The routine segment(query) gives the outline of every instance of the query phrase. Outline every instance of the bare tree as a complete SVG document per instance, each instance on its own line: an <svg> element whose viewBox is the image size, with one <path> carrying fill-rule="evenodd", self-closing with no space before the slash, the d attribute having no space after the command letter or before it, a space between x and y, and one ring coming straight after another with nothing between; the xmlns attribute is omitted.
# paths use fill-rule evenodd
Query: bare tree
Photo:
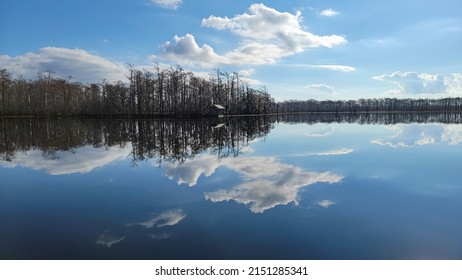
<svg viewBox="0 0 462 280"><path fill-rule="evenodd" d="M5 69L1 69L0 72L0 84L2 103L1 102L2 108L2 115L5 115L7 112L6 103L7 105L7 91L12 82L11 79L11 73L10 73Z"/></svg>

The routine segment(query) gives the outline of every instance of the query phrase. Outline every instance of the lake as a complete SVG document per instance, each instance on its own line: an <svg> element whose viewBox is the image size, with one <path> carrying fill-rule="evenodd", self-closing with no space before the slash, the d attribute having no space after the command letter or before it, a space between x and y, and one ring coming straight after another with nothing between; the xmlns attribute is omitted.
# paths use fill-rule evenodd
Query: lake
<svg viewBox="0 0 462 280"><path fill-rule="evenodd" d="M0 118L0 259L340 259L462 259L462 171L462 116L455 114L314 114L239 118L233 117L202 119L66 119Z"/></svg>

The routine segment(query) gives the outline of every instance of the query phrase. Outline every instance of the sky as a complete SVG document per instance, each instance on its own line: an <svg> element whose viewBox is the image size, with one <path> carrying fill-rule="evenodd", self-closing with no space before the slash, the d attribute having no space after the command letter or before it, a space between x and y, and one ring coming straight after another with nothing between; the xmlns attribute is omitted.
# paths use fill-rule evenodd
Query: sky
<svg viewBox="0 0 462 280"><path fill-rule="evenodd" d="M141 69L151 70L157 64L163 67L181 65L184 69L206 78L218 68L229 73L237 72L254 88L266 86L270 94L278 101L293 99L308 100L379 98L437 98L462 96L462 2L458 0L395 0L381 1L375 0L269 1L153 0L41 0L0 0L0 69L5 68L16 76L32 79L45 70L53 70L57 77L68 77L85 83L107 81L126 80L127 63Z"/></svg>

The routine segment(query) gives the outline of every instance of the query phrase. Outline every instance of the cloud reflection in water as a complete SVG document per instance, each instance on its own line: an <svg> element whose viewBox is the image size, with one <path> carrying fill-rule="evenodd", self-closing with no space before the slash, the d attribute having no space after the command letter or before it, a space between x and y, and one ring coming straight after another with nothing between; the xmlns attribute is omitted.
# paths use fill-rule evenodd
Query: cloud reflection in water
<svg viewBox="0 0 462 280"><path fill-rule="evenodd" d="M159 228L167 226L172 226L177 224L186 217L186 214L180 209L172 209L174 210L169 210L161 213L144 222L138 224L148 229L152 228L155 226Z"/></svg>
<svg viewBox="0 0 462 280"><path fill-rule="evenodd" d="M118 147L99 148L95 148L91 146L87 146L75 149L72 151L58 151L54 153L52 158L44 157L43 151L35 150L31 150L24 153L18 153L15 157L12 162L0 161L0 165L7 167L11 167L21 166L29 168L33 170L45 170L45 172L51 175L63 175L79 173L87 173L92 171L97 168L103 167L117 160L125 159L130 153L131 149L131 145L122 148Z"/></svg>
<svg viewBox="0 0 462 280"><path fill-rule="evenodd" d="M424 145L444 143L451 145L457 145L462 142L462 126L457 124L412 124L408 125L395 125L390 127L391 130L396 131L395 135L382 139L377 139L372 141L370 143L388 146L394 148L412 147Z"/></svg>
<svg viewBox="0 0 462 280"><path fill-rule="evenodd" d="M328 172L318 172L308 171L296 166L280 162L274 157L259 156L251 157L227 158L218 161L214 156L204 155L183 164L172 164L165 166L165 174L171 179L178 177L178 184L186 183L190 186L195 186L201 174L208 176L212 175L218 167L225 167L238 173L242 182L234 187L205 193L205 198L213 202L234 201L248 206L253 213L260 213L279 205L286 205L290 203L298 204L298 195L301 189L307 186L319 183L336 183L342 180L343 176Z"/></svg>
<svg viewBox="0 0 462 280"><path fill-rule="evenodd" d="M121 230L125 234L113 234L114 230L107 230L102 234L98 238L95 243L109 248L121 242L128 237L130 237L130 234L135 226L141 226L143 230L148 231L150 237L154 240L158 241L170 238L172 234L164 232L159 232L158 229L163 228L169 226L174 226L179 223L187 216L182 209L171 209L163 212L154 216L148 220L144 222L138 223L130 223L125 225Z"/></svg>
<svg viewBox="0 0 462 280"><path fill-rule="evenodd" d="M329 208L331 206L336 204L335 202L328 200L323 200L317 203L318 205L319 206L325 208Z"/></svg>
<svg viewBox="0 0 462 280"><path fill-rule="evenodd" d="M108 232L104 232L106 233L101 234L96 241L96 244L99 245L105 246L105 247L109 248L118 243L119 243L125 239L125 236L117 236L112 234Z"/></svg>

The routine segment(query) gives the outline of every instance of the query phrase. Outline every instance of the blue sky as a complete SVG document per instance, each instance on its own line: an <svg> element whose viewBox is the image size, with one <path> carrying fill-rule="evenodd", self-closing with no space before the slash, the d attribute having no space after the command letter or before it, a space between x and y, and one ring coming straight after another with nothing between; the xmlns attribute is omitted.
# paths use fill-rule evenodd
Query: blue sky
<svg viewBox="0 0 462 280"><path fill-rule="evenodd" d="M361 0L349 1L257 1L161 0L128 0L70 1L56 0L28 1L22 0L8 1L2 0L0 4L0 67L27 78L34 78L38 73L48 69L54 70L56 76L72 76L76 80L85 82L114 81L124 78L127 62L148 70L157 63L163 67L179 64L184 68L206 77L217 68L230 72L240 72L243 78L254 87L267 86L271 95L278 100L293 99L348 99L393 97L406 98L462 96L462 2L458 0L421 1L411 0L368 1Z"/></svg>

